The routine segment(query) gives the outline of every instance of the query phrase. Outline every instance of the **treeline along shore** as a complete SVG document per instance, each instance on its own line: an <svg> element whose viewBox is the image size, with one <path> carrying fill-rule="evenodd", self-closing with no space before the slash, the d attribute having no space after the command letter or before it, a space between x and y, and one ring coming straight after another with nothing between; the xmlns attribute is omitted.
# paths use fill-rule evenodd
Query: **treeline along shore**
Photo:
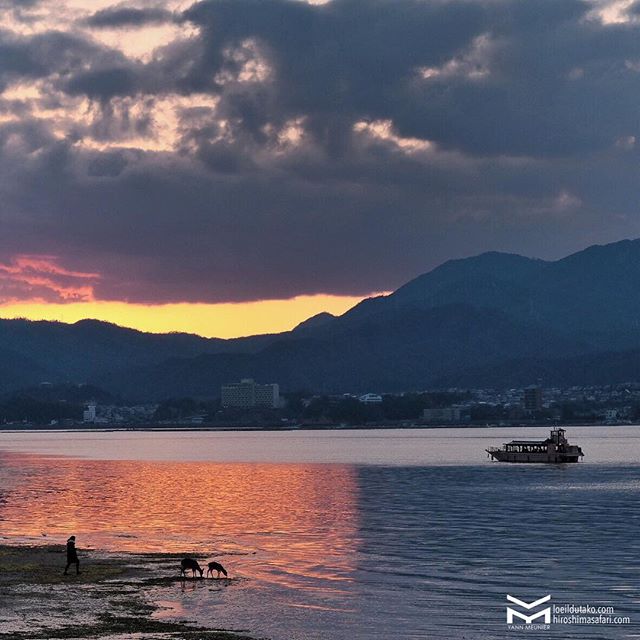
<svg viewBox="0 0 640 640"><path fill-rule="evenodd" d="M41 385L0 397L0 430L41 429L258 429L392 427L497 426L637 424L640 420L640 383L625 383L600 387L483 389L457 389L357 395L349 394L323 394L304 391L283 393L279 408L234 408L222 406L219 398L176 397L145 405L130 405L92 385ZM525 401L527 392L534 406Z"/></svg>

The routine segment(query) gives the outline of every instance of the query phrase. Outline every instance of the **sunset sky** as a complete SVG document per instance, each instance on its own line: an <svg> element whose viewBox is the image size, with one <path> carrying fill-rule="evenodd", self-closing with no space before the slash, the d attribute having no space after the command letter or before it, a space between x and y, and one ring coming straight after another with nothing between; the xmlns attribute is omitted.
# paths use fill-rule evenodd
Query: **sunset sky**
<svg viewBox="0 0 640 640"><path fill-rule="evenodd" d="M640 76L640 1L554 0L235 0L109 2L105 0L0 0L0 316L75 320L89 316L152 331L181 330L224 337L287 329L320 310L341 313L365 296L391 290L448 259L494 249L553 259L594 243L640 236L638 160Z"/></svg>

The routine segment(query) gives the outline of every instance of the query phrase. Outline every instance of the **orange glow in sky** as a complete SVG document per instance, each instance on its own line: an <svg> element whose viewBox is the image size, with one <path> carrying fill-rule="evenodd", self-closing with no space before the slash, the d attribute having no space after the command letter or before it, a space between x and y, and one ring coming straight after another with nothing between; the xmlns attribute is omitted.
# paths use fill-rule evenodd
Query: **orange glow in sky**
<svg viewBox="0 0 640 640"><path fill-rule="evenodd" d="M342 314L360 301L363 297L320 295L297 297L285 300L269 300L241 303L208 304L190 303L151 305L95 301L60 303L14 302L0 306L0 318L25 318L35 320L54 320L70 323L87 318L97 319L149 332L161 333L175 331L194 333L207 337L229 338L249 335L287 331L311 316L324 311L337 315Z"/></svg>

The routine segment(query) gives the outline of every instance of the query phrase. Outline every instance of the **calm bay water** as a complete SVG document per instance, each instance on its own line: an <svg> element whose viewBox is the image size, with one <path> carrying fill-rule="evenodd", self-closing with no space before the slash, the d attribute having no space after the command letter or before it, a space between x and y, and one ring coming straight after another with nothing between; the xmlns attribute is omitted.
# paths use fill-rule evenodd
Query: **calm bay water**
<svg viewBox="0 0 640 640"><path fill-rule="evenodd" d="M204 581L158 590L158 598L168 606L166 613L221 627L242 629L278 640L425 638L640 638L640 427L571 428L567 436L585 450L585 463L573 465L507 465L487 461L484 448L518 437L545 438L547 429L485 429L393 430L321 432L173 433L106 432L94 433L0 433L0 538L10 541L58 542L75 532L80 546L116 551L199 551L202 558L219 558L236 580L227 585ZM504 599L508 593L528 602L550 593L554 602L614 606L616 615L631 617L629 625L554 625L544 632L507 630Z"/></svg>

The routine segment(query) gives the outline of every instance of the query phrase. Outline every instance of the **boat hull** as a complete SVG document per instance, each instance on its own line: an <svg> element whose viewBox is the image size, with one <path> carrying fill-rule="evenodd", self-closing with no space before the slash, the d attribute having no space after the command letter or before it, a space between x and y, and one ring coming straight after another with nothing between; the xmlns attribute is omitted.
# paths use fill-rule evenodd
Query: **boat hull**
<svg viewBox="0 0 640 640"><path fill-rule="evenodd" d="M552 464L575 463L579 461L580 454L565 454L554 452L542 452L538 453L534 452L528 453L501 451L494 451L486 450L492 459L502 462L517 463L537 463Z"/></svg>

